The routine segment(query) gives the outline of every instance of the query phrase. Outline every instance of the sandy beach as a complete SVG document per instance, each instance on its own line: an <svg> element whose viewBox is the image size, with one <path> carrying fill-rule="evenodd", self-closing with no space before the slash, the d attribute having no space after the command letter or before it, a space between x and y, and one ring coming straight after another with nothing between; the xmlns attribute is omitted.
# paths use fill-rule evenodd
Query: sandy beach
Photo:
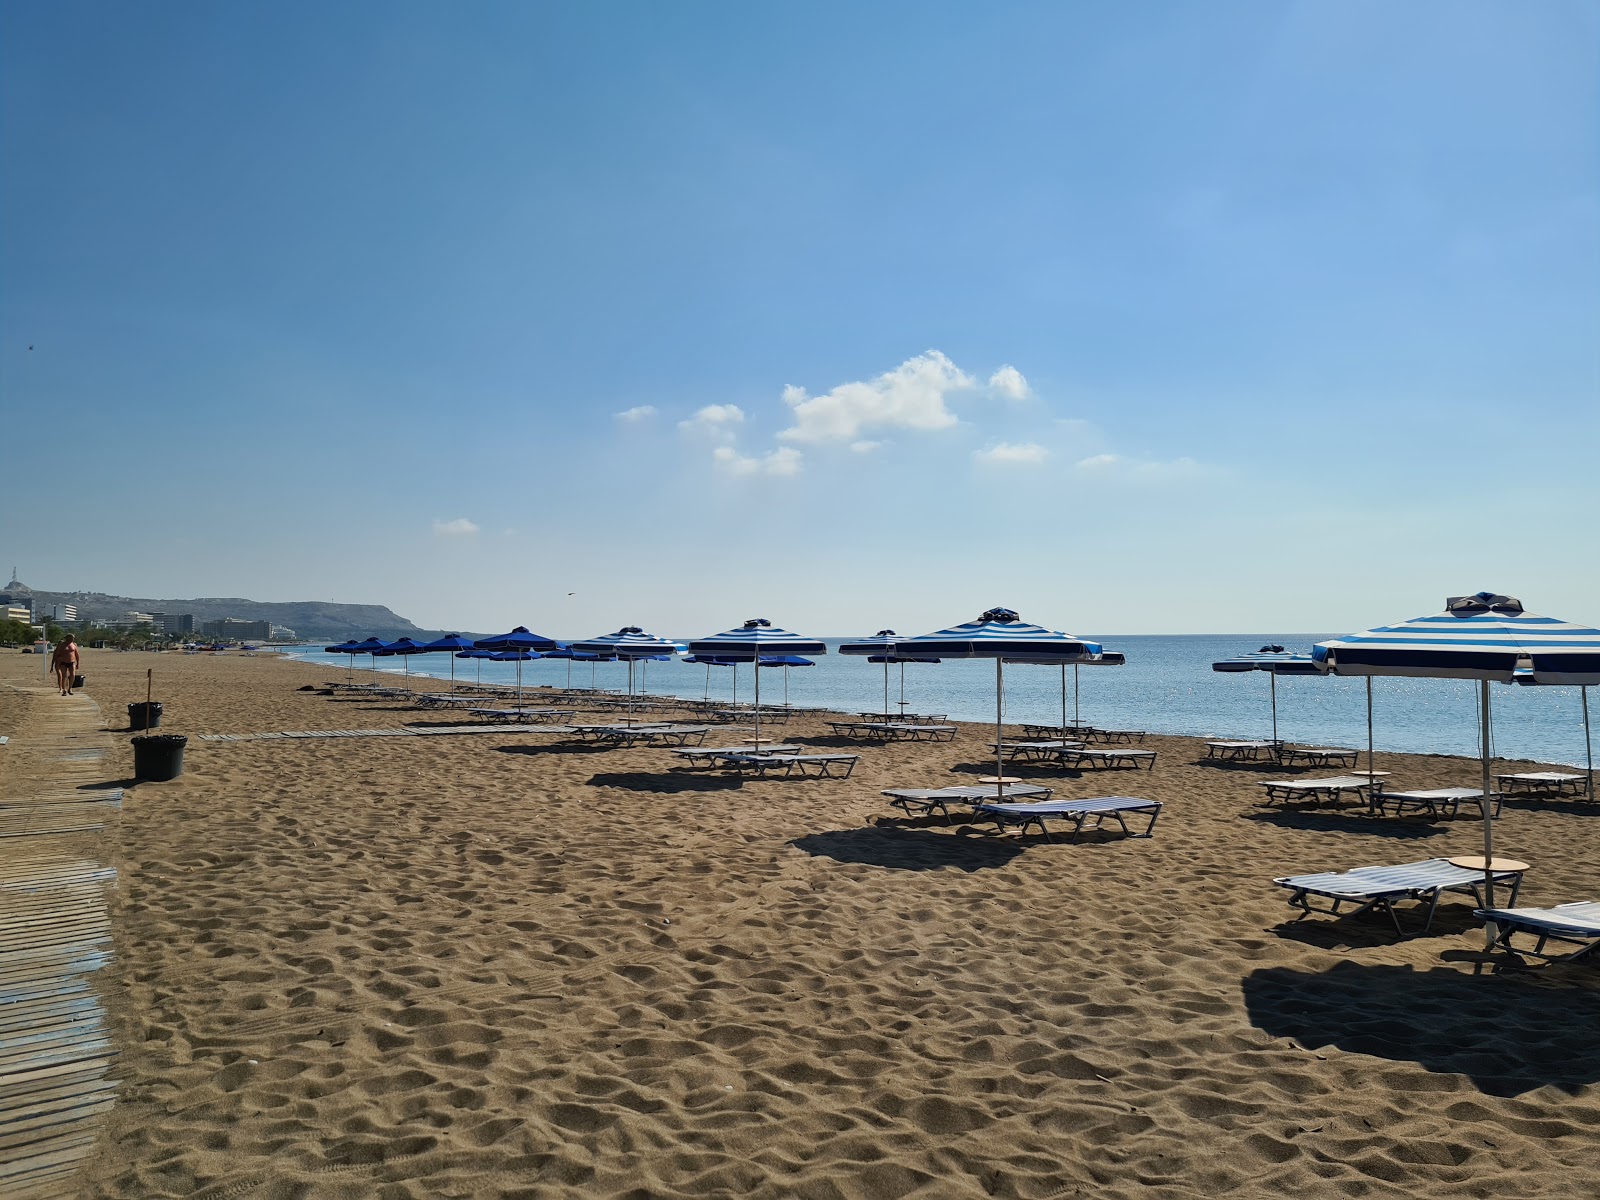
<svg viewBox="0 0 1600 1200"><path fill-rule="evenodd" d="M1589 1197L1600 1193L1600 980L1592 966L1474 975L1483 934L1466 897L1447 897L1429 935L1400 940L1384 918L1295 920L1272 876L1481 852L1481 824L1261 809L1259 783L1281 767L1204 765L1198 739L1150 737L1156 769L1053 774L1056 796L1141 795L1165 804L1154 838L1049 843L894 815L879 789L968 782L993 766L983 727L966 725L952 744L867 744L850 779L752 781L682 766L665 748L595 749L542 733L202 742L194 735L388 727L453 719L389 701L301 691L343 671L271 658L85 652L84 671L108 729L121 730L153 667L167 730L192 735L180 779L134 786L128 735L120 732L106 777L129 785L120 821L103 834L102 853L120 874L110 898L116 960L95 977L120 1048L121 1093L82 1181L83 1196L136 1198L533 1197L1134 1197L1244 1196ZM1600 898L1600 810L1563 800L1510 802L1496 828L1497 851L1529 861L1523 904ZM1476 784L1475 761L1379 753L1391 787ZM0 734L54 695L0 687ZM841 749L816 716L783 727L786 740ZM5 654L0 684L37 686L36 659Z"/></svg>

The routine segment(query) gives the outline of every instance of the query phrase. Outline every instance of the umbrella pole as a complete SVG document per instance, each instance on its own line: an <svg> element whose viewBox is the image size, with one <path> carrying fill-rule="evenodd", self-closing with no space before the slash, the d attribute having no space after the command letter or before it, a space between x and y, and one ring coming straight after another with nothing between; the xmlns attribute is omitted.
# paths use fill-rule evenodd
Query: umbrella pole
<svg viewBox="0 0 1600 1200"><path fill-rule="evenodd" d="M903 719L905 715L904 712L905 702L904 698L905 668L906 664L902 661L899 665L900 687L900 697L899 701L900 715Z"/></svg>
<svg viewBox="0 0 1600 1200"><path fill-rule="evenodd" d="M995 660L996 664L996 782L997 798L1004 800L1004 768L1002 726L1003 704L1003 659L997 656Z"/></svg>
<svg viewBox="0 0 1600 1200"><path fill-rule="evenodd" d="M628 707L630 725L634 715L634 683L635 661L630 655L628 659L628 682L627 680L629 705Z"/></svg>
<svg viewBox="0 0 1600 1200"><path fill-rule="evenodd" d="M1492 910L1494 905L1493 892L1493 860L1492 799L1490 791L1491 753L1490 681L1484 678L1480 683L1481 727L1481 802L1484 837L1484 908ZM1496 939L1496 928L1494 922L1486 922L1486 951L1492 950Z"/></svg>
<svg viewBox="0 0 1600 1200"><path fill-rule="evenodd" d="M1074 724L1075 726L1081 722L1079 707L1080 667L1075 662L1074 667Z"/></svg>
<svg viewBox="0 0 1600 1200"><path fill-rule="evenodd" d="M759 668L760 647L758 642L754 648L753 669L754 685L755 723L755 745L759 749L761 745L760 728L760 718L761 714L759 680Z"/></svg>
<svg viewBox="0 0 1600 1200"><path fill-rule="evenodd" d="M1585 733L1587 772L1586 792L1588 801L1592 804L1594 800L1594 774L1592 746L1589 713L1587 702L1587 686L1580 687Z"/></svg>
<svg viewBox="0 0 1600 1200"><path fill-rule="evenodd" d="M1278 729L1276 715L1276 703L1275 686L1276 672L1269 669L1269 675L1272 717L1272 740L1275 747L1278 742Z"/></svg>
<svg viewBox="0 0 1600 1200"><path fill-rule="evenodd" d="M784 667L784 705L785 709L789 709L789 667L786 663Z"/></svg>
<svg viewBox="0 0 1600 1200"><path fill-rule="evenodd" d="M1066 735L1066 729L1067 723L1066 714L1067 710L1066 705L1066 665L1063 661L1061 665L1061 689L1062 733L1063 739Z"/></svg>
<svg viewBox="0 0 1600 1200"><path fill-rule="evenodd" d="M884 673L884 719L886 723L890 721L889 706L889 664L886 660L883 665Z"/></svg>
<svg viewBox="0 0 1600 1200"><path fill-rule="evenodd" d="M1379 786L1374 769L1373 730L1372 678L1369 674L1366 678L1366 704L1367 712L1368 752L1369 797L1374 796Z"/></svg>

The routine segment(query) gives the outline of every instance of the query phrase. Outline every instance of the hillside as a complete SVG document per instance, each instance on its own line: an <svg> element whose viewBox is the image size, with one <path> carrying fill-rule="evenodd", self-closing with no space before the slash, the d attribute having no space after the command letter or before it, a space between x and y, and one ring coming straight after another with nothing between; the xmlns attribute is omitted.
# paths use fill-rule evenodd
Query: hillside
<svg viewBox="0 0 1600 1200"><path fill-rule="evenodd" d="M207 597L190 599L130 597L93 592L60 592L14 586L13 591L32 592L36 612L47 612L52 604L72 604L78 607L80 623L121 618L131 611L193 614L197 628L202 622L229 617L244 620L264 620L293 629L298 636L310 640L341 640L353 636L376 636L384 638L438 636L438 631L424 630L382 605L338 603L319 601L266 602L234 597Z"/></svg>

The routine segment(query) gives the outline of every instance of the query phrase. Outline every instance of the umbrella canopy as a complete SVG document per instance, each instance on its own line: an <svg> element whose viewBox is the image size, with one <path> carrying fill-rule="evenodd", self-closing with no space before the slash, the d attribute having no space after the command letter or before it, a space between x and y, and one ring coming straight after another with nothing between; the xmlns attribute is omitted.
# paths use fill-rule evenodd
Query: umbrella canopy
<svg viewBox="0 0 1600 1200"><path fill-rule="evenodd" d="M1490 682L1513 682L1519 675L1533 682L1584 686L1600 681L1600 630L1526 612L1520 600L1500 593L1483 592L1448 598L1443 612L1326 641L1313 647L1312 658L1327 674L1368 676L1369 772L1372 765L1371 676L1473 679L1480 684L1480 760L1485 862L1485 908L1493 908L1493 833L1491 789L1491 711ZM1494 928L1488 928L1488 945L1493 946Z"/></svg>
<svg viewBox="0 0 1600 1200"><path fill-rule="evenodd" d="M337 645L325 647L325 653L348 655L350 659L347 669L347 682L348 684L353 666L354 657L358 643L353 638Z"/></svg>
<svg viewBox="0 0 1600 1200"><path fill-rule="evenodd" d="M1081 690L1079 674L1081 666L1125 666L1126 660L1125 655L1119 652L1103 651L1093 659L1073 660L1070 664L1073 670L1073 693L1072 722L1075 726L1080 723L1079 703ZM1069 663L1061 659L1007 656L1005 662L1014 664L1059 666L1061 674L1061 725L1064 730L1068 726L1067 713L1066 669Z"/></svg>
<svg viewBox="0 0 1600 1200"><path fill-rule="evenodd" d="M626 660L628 667L628 691L630 716L633 710L635 663L640 660L668 658L684 649L681 644L650 635L637 626L626 626L614 633L571 643L573 652L607 655Z"/></svg>
<svg viewBox="0 0 1600 1200"><path fill-rule="evenodd" d="M403 657L403 665L406 682L405 686L409 692L409 656L413 654L425 653L425 646L406 635L394 641L386 644L382 649L374 652L374 657L398 655Z"/></svg>
<svg viewBox="0 0 1600 1200"><path fill-rule="evenodd" d="M375 655L386 648L386 643L375 637L369 637L358 642L350 643L350 652L354 654L362 654Z"/></svg>
<svg viewBox="0 0 1600 1200"><path fill-rule="evenodd" d="M531 633L525 626L518 626L507 633L476 640L473 645L479 649L506 652L542 652L555 649L557 645L556 640ZM517 697L520 702L522 689L521 662L519 658L517 669Z"/></svg>
<svg viewBox="0 0 1600 1200"><path fill-rule="evenodd" d="M957 658L994 658L996 670L996 787L1003 794L1005 777L1003 750L1003 664L1007 659L1037 663L1078 663L1097 660L1105 652L1099 643L1023 622L1015 611L1003 608L986 610L977 620L932 633L903 639L896 643L894 652Z"/></svg>
<svg viewBox="0 0 1600 1200"><path fill-rule="evenodd" d="M827 653L827 647L822 641L803 637L774 626L765 617L748 620L740 627L703 639L692 641L688 644L688 651L697 657L706 655L747 662L758 662L762 657L773 653L806 655ZM758 746L760 741L760 674L755 670L755 736Z"/></svg>
<svg viewBox="0 0 1600 1200"><path fill-rule="evenodd" d="M451 689L454 690L454 658L456 653L473 648L473 641L458 634L447 634L423 646L423 651L428 653L447 652L452 654L450 661L450 679Z"/></svg>
<svg viewBox="0 0 1600 1200"><path fill-rule="evenodd" d="M1276 692L1276 677L1280 675L1316 675L1322 673L1311 656L1292 652L1279 645L1267 645L1254 652L1242 653L1232 658L1212 663L1213 671L1225 673L1239 673L1257 671L1268 673L1272 720L1272 740L1277 743Z"/></svg>
<svg viewBox="0 0 1600 1200"><path fill-rule="evenodd" d="M886 722L889 718L889 664L901 663L901 699L903 713L904 690L904 659L895 654L895 648L904 638L891 629L881 629L870 638L840 644L839 649L840 654L866 656L870 664L883 664L883 713ZM940 661L935 659L922 658L909 661Z"/></svg>

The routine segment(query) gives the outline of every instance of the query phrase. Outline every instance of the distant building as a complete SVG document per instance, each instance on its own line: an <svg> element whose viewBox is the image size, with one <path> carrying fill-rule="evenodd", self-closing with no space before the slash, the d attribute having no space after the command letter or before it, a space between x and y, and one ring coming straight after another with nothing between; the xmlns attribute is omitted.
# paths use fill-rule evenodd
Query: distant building
<svg viewBox="0 0 1600 1200"><path fill-rule="evenodd" d="M0 621L14 621L26 624L32 624L32 610L31 605L23 605L0 600Z"/></svg>
<svg viewBox="0 0 1600 1200"><path fill-rule="evenodd" d="M131 611L120 617L98 623L107 628L124 631L154 627L154 621L151 614L135 611Z"/></svg>
<svg viewBox="0 0 1600 1200"><path fill-rule="evenodd" d="M59 624L77 624L78 616L77 606L72 604L57 604L51 606L51 619Z"/></svg>
<svg viewBox="0 0 1600 1200"><path fill-rule="evenodd" d="M297 640L297 635L294 629L282 625L272 624L270 630L270 640L277 642L291 642Z"/></svg>
<svg viewBox="0 0 1600 1200"><path fill-rule="evenodd" d="M247 621L230 618L225 618L218 620L205 622L200 631L206 636L221 640L268 640L271 630L270 621Z"/></svg>
<svg viewBox="0 0 1600 1200"><path fill-rule="evenodd" d="M194 618L192 614L182 614L152 613L152 622L167 635L187 634L194 632Z"/></svg>

